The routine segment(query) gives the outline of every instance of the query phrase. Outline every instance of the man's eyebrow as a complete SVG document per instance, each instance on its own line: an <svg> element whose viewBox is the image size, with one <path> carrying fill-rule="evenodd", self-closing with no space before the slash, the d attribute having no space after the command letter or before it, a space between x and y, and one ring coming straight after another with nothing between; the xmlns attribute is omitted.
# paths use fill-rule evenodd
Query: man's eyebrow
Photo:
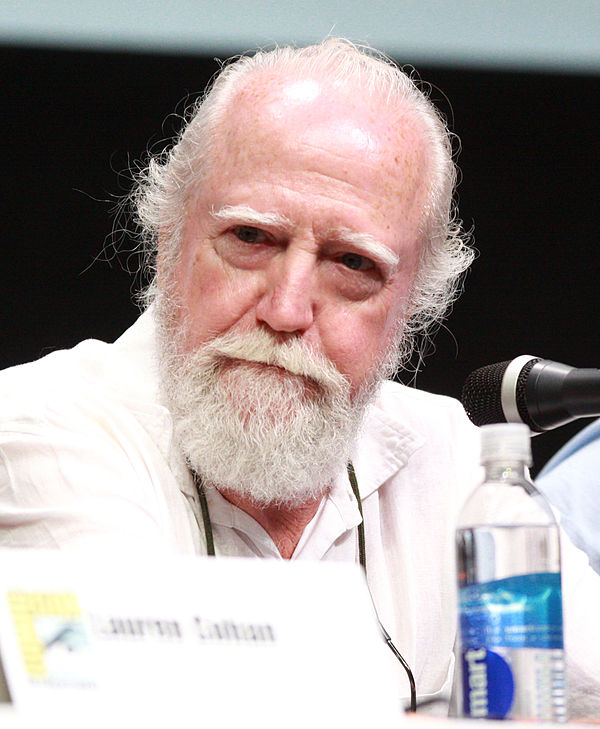
<svg viewBox="0 0 600 729"><path fill-rule="evenodd" d="M274 213L262 213L248 206L243 205L237 206L228 205L217 210L211 209L210 214L212 218L222 222L236 222L241 225L253 225L289 229L291 226L289 219L284 216Z"/></svg>
<svg viewBox="0 0 600 729"><path fill-rule="evenodd" d="M389 276L397 270L400 260L399 256L383 243L372 235L365 233L359 233L346 228L336 228L328 231L328 237L349 245L359 250L363 254L372 258L386 269ZM275 213L266 213L258 211L249 206L243 205L236 206L228 205L217 210L211 209L210 214L212 218L221 222L237 223L241 225L252 225L289 230L293 227L291 221L285 216Z"/></svg>
<svg viewBox="0 0 600 729"><path fill-rule="evenodd" d="M400 262L400 257L386 245L376 238L369 234L350 231L352 230L342 228L331 231L332 236L340 242L345 242L360 250L364 254L369 256L388 269L388 273L391 274L397 270Z"/></svg>

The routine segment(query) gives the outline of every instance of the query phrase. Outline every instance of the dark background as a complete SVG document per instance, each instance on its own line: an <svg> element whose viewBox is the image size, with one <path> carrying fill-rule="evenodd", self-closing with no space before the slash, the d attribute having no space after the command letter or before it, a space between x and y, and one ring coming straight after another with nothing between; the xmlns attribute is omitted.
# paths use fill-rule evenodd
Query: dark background
<svg viewBox="0 0 600 729"><path fill-rule="evenodd" d="M135 319L138 311L131 299L137 283L128 269L135 270L134 241L120 231L123 221L115 218L117 203L129 189L130 169L149 147L159 151L178 128L178 116L219 68L211 57L65 51L15 47L0 48L5 79L5 146L1 196L5 204L0 277L2 332L0 367L10 366L90 337L113 340ZM599 367L597 303L600 171L598 107L600 76L564 75L420 66L419 75L434 86L432 94L462 141L460 199L461 214L480 254L466 280L465 292L434 341L435 347L415 381L423 389L459 397L465 376L477 367L526 353L582 367ZM561 444L586 423L582 420L534 439L534 474Z"/></svg>

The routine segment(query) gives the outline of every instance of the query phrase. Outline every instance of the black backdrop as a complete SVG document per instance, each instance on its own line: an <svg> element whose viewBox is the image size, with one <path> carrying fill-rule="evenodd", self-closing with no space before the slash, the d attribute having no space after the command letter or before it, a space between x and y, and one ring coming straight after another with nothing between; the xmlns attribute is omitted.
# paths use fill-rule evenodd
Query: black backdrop
<svg viewBox="0 0 600 729"><path fill-rule="evenodd" d="M126 269L134 263L126 251L133 245L129 238L113 234L115 204L128 188L127 168L150 146L157 148L174 133L188 96L199 93L218 67L212 57L147 55L3 47L1 51L5 80L5 146L1 196L5 204L0 277L2 332L0 367L10 366L91 336L112 341L138 316L132 297L136 282ZM458 397L465 377L475 367L528 353L583 367L599 366L597 294L600 172L598 108L600 77L419 67L419 76L435 85L432 93L462 141L460 199L461 215L467 227L473 226L479 256L466 280L466 288L416 380L418 387ZM534 439L535 470L586 421L580 421ZM123 251L116 257L109 243L119 240Z"/></svg>

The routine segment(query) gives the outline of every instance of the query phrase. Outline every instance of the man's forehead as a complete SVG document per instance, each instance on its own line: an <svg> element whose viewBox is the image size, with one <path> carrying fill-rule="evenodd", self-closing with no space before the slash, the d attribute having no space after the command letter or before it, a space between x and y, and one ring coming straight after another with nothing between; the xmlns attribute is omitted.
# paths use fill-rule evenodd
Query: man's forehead
<svg viewBox="0 0 600 729"><path fill-rule="evenodd" d="M393 105L380 94L364 91L350 84L331 83L326 79L315 77L288 78L280 72L263 72L252 75L238 90L229 104L222 137L222 153L240 153L260 156L263 150L271 150L274 141L297 150L301 144L318 152L324 133L333 134L338 145L345 144L359 153L374 153L387 157L396 164L418 166L422 163L424 140L416 115L405 101Z"/></svg>

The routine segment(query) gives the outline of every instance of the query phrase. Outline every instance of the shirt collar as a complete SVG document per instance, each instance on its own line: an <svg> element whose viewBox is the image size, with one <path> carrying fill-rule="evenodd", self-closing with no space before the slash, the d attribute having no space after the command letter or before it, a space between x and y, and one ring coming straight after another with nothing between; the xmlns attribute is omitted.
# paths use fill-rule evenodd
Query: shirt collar
<svg viewBox="0 0 600 729"><path fill-rule="evenodd" d="M374 402L369 406L359 433L352 459L356 474L361 499L365 499L407 464L411 455L425 444L425 438L401 421L397 412L388 405L385 395L386 383L384 383Z"/></svg>

